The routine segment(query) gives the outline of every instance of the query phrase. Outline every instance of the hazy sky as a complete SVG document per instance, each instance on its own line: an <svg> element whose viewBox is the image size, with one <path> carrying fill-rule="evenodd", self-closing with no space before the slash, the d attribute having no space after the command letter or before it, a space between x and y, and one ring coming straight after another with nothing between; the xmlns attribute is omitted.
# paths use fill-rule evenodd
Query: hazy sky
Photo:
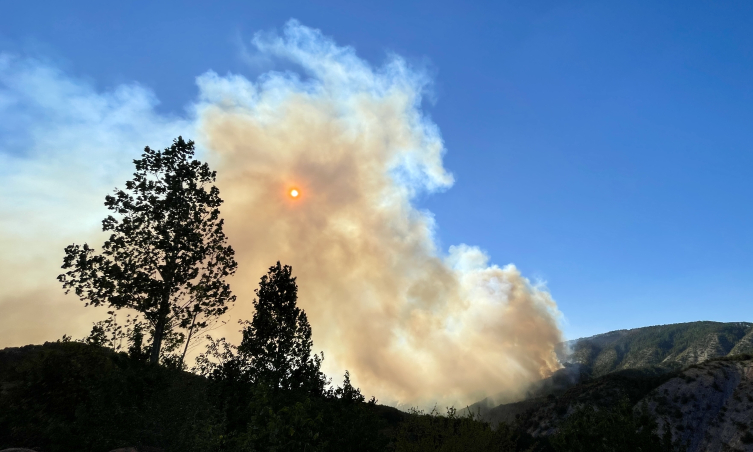
<svg viewBox="0 0 753 452"><path fill-rule="evenodd" d="M420 107L439 129L446 151L444 167L455 179L449 191L421 194L416 205L433 213L440 250L463 242L480 247L500 266L513 262L527 278L544 280L562 312L564 334L571 338L622 328L698 320L751 321L753 282L753 37L753 5L749 2L688 2L660 5L655 2L451 2L434 0L423 2L261 2L0 2L0 66L23 75L0 79L0 161L25 159L31 139L25 132L54 120L54 114L13 97L24 76L18 61L42 63L59 78L118 100L124 86L145 89L144 103L155 106L157 119L144 118L145 127L153 127L163 118L183 118L199 93L195 78L211 70L223 76L232 71L250 80L271 70L296 70L253 51L253 33L280 30L291 17L344 45L352 46L359 56L378 68L395 52L434 80ZM11 206L10 166L0 172L5 181L3 206ZM9 225L24 205L0 211ZM142 145L164 143L129 143L136 153ZM99 203L105 193L90 194ZM65 187L54 194L65 197Z"/></svg>

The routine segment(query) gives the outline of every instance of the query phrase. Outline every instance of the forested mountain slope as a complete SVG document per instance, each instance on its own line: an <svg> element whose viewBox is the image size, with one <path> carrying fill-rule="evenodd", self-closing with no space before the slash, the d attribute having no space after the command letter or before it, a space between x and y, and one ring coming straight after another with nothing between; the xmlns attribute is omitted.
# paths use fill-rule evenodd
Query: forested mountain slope
<svg viewBox="0 0 753 452"><path fill-rule="evenodd" d="M653 326L626 330L620 330L567 342L559 359L564 363L582 365L582 371L593 377L601 376L618 370L644 368L654 366L668 370L678 369L714 358L749 353L753 353L753 324L744 322L725 323L704 321L698 322Z"/></svg>
<svg viewBox="0 0 753 452"><path fill-rule="evenodd" d="M520 407L528 404L527 400L551 394L559 394L579 383L622 370L640 369L642 375L658 375L715 358L745 354L753 354L753 323L741 322L724 323L720 322L701 321L697 322L642 327L628 330L618 330L565 342L557 357L564 366L548 378L533 383L523 392L502 392L470 406L471 411L484 413L501 403L518 402Z"/></svg>
<svg viewBox="0 0 753 452"><path fill-rule="evenodd" d="M658 425L660 435L668 430L676 444L688 445L688 452L738 450L753 451L753 323L692 322L615 331L567 342L559 360L566 366L551 377L532 385L526 400L492 407L486 400L470 407L493 425L503 422L516 425L535 437L548 436L557 432L569 416L586 406L593 406L597 410L612 409L622 401L630 404L636 412L645 409Z"/></svg>
<svg viewBox="0 0 753 452"><path fill-rule="evenodd" d="M660 436L668 429L674 442L687 446L687 452L716 451L753 451L753 355L737 355L733 357L717 358L679 370L660 374L633 369L619 371L578 384L561 393L537 397L516 403L501 405L487 411L483 417L495 425L501 422L517 425L533 437L548 436L556 433L568 417L586 405L594 406L598 410L609 409L626 399L636 413L646 409L659 426Z"/></svg>

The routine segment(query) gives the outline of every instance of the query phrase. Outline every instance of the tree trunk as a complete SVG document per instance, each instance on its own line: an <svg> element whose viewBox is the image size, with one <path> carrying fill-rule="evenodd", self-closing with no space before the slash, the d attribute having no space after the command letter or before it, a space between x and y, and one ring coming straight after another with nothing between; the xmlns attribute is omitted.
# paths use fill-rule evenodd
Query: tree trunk
<svg viewBox="0 0 753 452"><path fill-rule="evenodd" d="M193 317L192 323L189 330L186 341L185 345L184 350L181 357L179 366L182 370L182 367L188 347L190 341L192 337L193 332L196 318L198 314L199 313L195 313Z"/></svg>
<svg viewBox="0 0 753 452"><path fill-rule="evenodd" d="M157 323L155 326L155 331L153 339L152 349L150 359L151 364L158 364L160 355L161 347L164 335L164 330L166 325L169 312L169 295L165 295L159 309L159 315Z"/></svg>
<svg viewBox="0 0 753 452"><path fill-rule="evenodd" d="M164 332L165 322L164 317L160 317L155 327L155 331L154 335L150 359L150 363L155 364L159 362L160 351Z"/></svg>

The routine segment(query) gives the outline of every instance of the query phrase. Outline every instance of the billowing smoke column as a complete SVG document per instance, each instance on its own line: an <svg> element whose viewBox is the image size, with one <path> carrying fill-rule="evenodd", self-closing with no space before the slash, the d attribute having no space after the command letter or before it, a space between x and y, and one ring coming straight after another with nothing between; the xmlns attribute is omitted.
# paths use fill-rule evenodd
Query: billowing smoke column
<svg viewBox="0 0 753 452"><path fill-rule="evenodd" d="M315 349L325 351L327 373L338 376L347 367L364 391L386 401L421 404L436 400L462 404L482 395L520 387L558 368L553 348L561 341L556 305L546 290L533 285L513 266L490 266L486 255L477 248L464 245L451 247L447 256L435 247L433 216L411 204L417 194L447 189L454 181L442 166L443 144L437 127L420 112L421 96L429 79L395 55L379 70L358 58L352 48L340 47L316 31L292 21L287 24L282 37L257 36L253 43L266 57L286 59L302 68L304 76L270 71L254 83L242 77L206 74L198 78L201 95L197 108L199 141L218 174L228 235L237 253L240 271L231 283L240 300L233 311L235 317L251 318L251 299L261 274L277 260L292 265L300 287L299 303L308 312L314 331ZM298 197L289 196L292 189L298 190Z"/></svg>

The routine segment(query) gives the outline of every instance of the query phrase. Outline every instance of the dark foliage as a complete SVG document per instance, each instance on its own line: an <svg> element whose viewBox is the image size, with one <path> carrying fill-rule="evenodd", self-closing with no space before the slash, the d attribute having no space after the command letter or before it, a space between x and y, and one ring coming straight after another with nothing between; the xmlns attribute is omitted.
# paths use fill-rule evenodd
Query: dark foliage
<svg viewBox="0 0 753 452"><path fill-rule="evenodd" d="M160 366L153 366L101 347L73 342L60 342L0 351L0 377L3 389L0 399L0 449L16 446L35 447L45 452L90 451L106 451L125 446L158 446L166 450L197 451L216 450L224 426L220 412L210 401L207 381L199 376Z"/></svg>
<svg viewBox="0 0 753 452"><path fill-rule="evenodd" d="M252 321L241 322L243 338L239 346L233 346L223 339L209 341L207 352L199 358L196 370L211 380L218 399L222 401L229 432L224 443L232 450L280 450L383 450L387 439L379 433L382 425L377 415L375 399L367 403L360 390L352 386L347 371L342 386L334 390L325 389L328 382L320 369L323 356L312 354L311 328L304 311L297 306L297 286L290 266L282 266L278 261L261 280L254 303L255 311Z"/></svg>
<svg viewBox="0 0 753 452"><path fill-rule="evenodd" d="M520 428L502 423L495 429L472 413L461 416L453 408L441 417L435 409L429 414L414 410L408 414L365 400L359 389L352 386L348 372L341 386L316 395L300 390L274 390L266 385L227 379L210 379L163 366L153 366L140 360L93 345L71 342L60 342L0 351L0 382L3 389L0 398L0 448L15 446L36 447L41 451L104 451L127 446L152 446L167 451L383 451L574 451L662 451L681 450L655 435L655 422L643 412L634 413L627 398L621 399L616 405L596 407L585 405L567 418L552 438L532 438Z"/></svg>
<svg viewBox="0 0 753 452"><path fill-rule="evenodd" d="M319 395L323 393L326 380L320 370L322 358L318 355L312 355L312 331L305 312L297 306L297 296L298 288L290 266L282 266L278 261L261 280L260 287L256 291L257 298L253 301L255 310L252 321L242 323L246 326L242 331L243 337L238 349L238 358L242 363L250 381L263 384L273 390L301 390L313 395Z"/></svg>
<svg viewBox="0 0 753 452"><path fill-rule="evenodd" d="M533 451L549 451L547 440L536 440L520 430L503 423L499 425L496 429L492 429L489 423L482 421L470 411L466 415L461 415L453 408L448 408L446 414L442 416L435 407L431 412L427 413L414 409L410 411L410 416L401 424L396 436L396 452L431 452L436 451L449 452L478 451L482 452Z"/></svg>
<svg viewBox="0 0 753 452"><path fill-rule="evenodd" d="M252 398L247 407L247 415L245 428L239 428L229 437L226 443L228 450L259 451L287 451L291 450L324 451L382 451L387 449L388 438L383 431L386 424L379 416L375 399L365 403L363 398L348 398L347 379L342 388L326 392L320 396L312 396L299 391L270 391L268 387L261 385L254 385ZM352 394L361 392L356 389Z"/></svg>
<svg viewBox="0 0 753 452"><path fill-rule="evenodd" d="M225 279L236 271L233 249L227 245L219 210L222 200L216 187L212 185L217 175L207 165L194 159L194 143L178 137L169 148L159 151L146 147L141 159L134 160L136 171L132 180L126 182L125 190L115 189L114 196L106 195L105 206L120 218L109 216L103 220L103 230L112 232L99 254L87 245L68 245L62 268L67 271L58 277L67 292L72 290L90 306L104 305L115 309L130 308L141 314L148 323L152 337L150 360L154 363L159 361L163 338L175 328L187 330L186 345L195 329L205 327L208 320L224 313L234 298Z"/></svg>
<svg viewBox="0 0 753 452"><path fill-rule="evenodd" d="M593 405L585 405L569 416L561 426L559 432L551 438L551 444L556 452L669 452L683 450L680 446L671 444L671 436L667 433L661 438L657 433L657 425L653 417L649 415L645 406L637 413L633 411L633 406L627 398L623 398L617 405L607 408L596 409Z"/></svg>

